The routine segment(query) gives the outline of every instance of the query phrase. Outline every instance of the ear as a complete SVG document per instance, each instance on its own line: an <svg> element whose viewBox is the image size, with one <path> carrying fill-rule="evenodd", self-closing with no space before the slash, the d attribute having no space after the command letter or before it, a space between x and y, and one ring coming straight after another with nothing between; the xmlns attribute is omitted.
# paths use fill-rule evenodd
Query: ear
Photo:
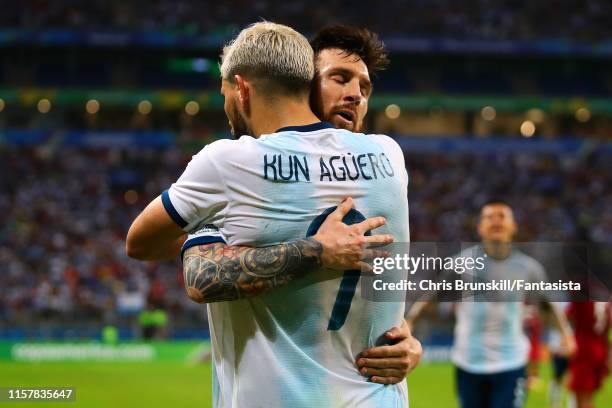
<svg viewBox="0 0 612 408"><path fill-rule="evenodd" d="M518 225L514 219L512 222L512 236L515 237L518 231Z"/></svg>
<svg viewBox="0 0 612 408"><path fill-rule="evenodd" d="M238 100L242 107L246 110L250 101L250 91L251 93L250 85L243 76L239 75L234 75L234 79L237 87L238 87Z"/></svg>
<svg viewBox="0 0 612 408"><path fill-rule="evenodd" d="M483 237L484 229L483 229L481 220L479 219L477 226L477 230L478 236L482 239Z"/></svg>

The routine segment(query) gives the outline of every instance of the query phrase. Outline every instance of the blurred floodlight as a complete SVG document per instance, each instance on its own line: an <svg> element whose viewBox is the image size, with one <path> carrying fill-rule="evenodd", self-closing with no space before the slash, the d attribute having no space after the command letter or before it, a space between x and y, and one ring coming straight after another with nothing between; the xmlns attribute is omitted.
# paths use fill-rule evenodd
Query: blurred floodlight
<svg viewBox="0 0 612 408"><path fill-rule="evenodd" d="M124 199L127 204L135 204L138 200L139 197L137 192L133 190L127 190L124 195Z"/></svg>
<svg viewBox="0 0 612 408"><path fill-rule="evenodd" d="M494 107L490 106L486 106L482 108L481 113L481 117L486 121L491 121L495 119L496 115L496 111Z"/></svg>
<svg viewBox="0 0 612 408"><path fill-rule="evenodd" d="M49 112L51 108L51 103L48 99L44 98L42 99L40 99L37 105L37 108L39 112L45 114Z"/></svg>
<svg viewBox="0 0 612 408"><path fill-rule="evenodd" d="M100 105L98 101L94 99L91 99L87 101L86 105L86 109L87 113L91 114L95 114L99 111L100 107Z"/></svg>
<svg viewBox="0 0 612 408"><path fill-rule="evenodd" d="M0 112L2 112L4 110L5 106L5 102L4 100L0 98Z"/></svg>
<svg viewBox="0 0 612 408"><path fill-rule="evenodd" d="M192 62L192 67L193 71L198 72L208 72L210 68L210 61L206 59L202 58L194 58Z"/></svg>
<svg viewBox="0 0 612 408"><path fill-rule="evenodd" d="M580 107L582 108L577 109L575 113L575 116L578 121L583 123L589 121L591 118L591 113L589 109L585 107Z"/></svg>
<svg viewBox="0 0 612 408"><path fill-rule="evenodd" d="M386 107L385 112L386 116L390 119L396 119L400 116L401 112L401 111L400 107L396 104L391 104Z"/></svg>
<svg viewBox="0 0 612 408"><path fill-rule="evenodd" d="M190 101L186 103L185 107L185 111L188 115L192 116L196 115L199 112L200 108L199 104L195 101Z"/></svg>
<svg viewBox="0 0 612 408"><path fill-rule="evenodd" d="M152 105L150 101L146 100L143 100L139 102L138 107L138 112L141 114L146 115L150 113L152 109Z"/></svg>
<svg viewBox="0 0 612 408"><path fill-rule="evenodd" d="M522 136L527 137L531 137L535 134L536 128L535 124L530 120L526 120L521 124L520 129Z"/></svg>

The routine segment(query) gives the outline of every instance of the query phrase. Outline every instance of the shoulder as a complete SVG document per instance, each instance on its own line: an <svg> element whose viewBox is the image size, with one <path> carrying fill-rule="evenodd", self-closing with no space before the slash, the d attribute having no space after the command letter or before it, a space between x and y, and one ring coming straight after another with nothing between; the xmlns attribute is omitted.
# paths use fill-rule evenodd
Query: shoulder
<svg viewBox="0 0 612 408"><path fill-rule="evenodd" d="M513 250L515 258L525 269L535 273L540 274L544 273L544 267L539 261L532 257L519 250Z"/></svg>
<svg viewBox="0 0 612 408"><path fill-rule="evenodd" d="M515 259L523 264L527 266L534 266L539 264L539 262L530 256L526 254L520 250L516 249L513 249L512 252Z"/></svg>
<svg viewBox="0 0 612 408"><path fill-rule="evenodd" d="M458 253L453 256L456 258L463 258L481 256L484 254L482 247L479 245L473 245L469 247L464 249L463 249Z"/></svg>
<svg viewBox="0 0 612 408"><path fill-rule="evenodd" d="M371 138L372 141L383 148L390 158L403 166L405 161L403 150L396 140L386 135L380 134L372 134L367 136Z"/></svg>
<svg viewBox="0 0 612 408"><path fill-rule="evenodd" d="M256 139L250 136L242 136L241 138L236 140L228 139L221 139L208 144L192 157L192 162L196 163L208 162L219 163L235 157L238 155L243 155L247 154L249 150L249 146L253 146Z"/></svg>
<svg viewBox="0 0 612 408"><path fill-rule="evenodd" d="M223 139L217 140L205 146L196 156L201 154L220 153L228 153L234 151L239 148L252 144L257 140L252 137L244 135L237 139Z"/></svg>
<svg viewBox="0 0 612 408"><path fill-rule="evenodd" d="M400 146L397 142L396 140L389 136L382 134L368 134L370 135L365 135L369 137L374 141L390 149L395 151L402 152L402 150Z"/></svg>

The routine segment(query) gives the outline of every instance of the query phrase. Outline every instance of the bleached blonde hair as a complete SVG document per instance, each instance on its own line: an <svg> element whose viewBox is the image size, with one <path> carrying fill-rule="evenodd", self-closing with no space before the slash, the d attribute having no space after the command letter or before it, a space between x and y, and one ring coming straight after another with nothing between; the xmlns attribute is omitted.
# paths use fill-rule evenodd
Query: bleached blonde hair
<svg viewBox="0 0 612 408"><path fill-rule="evenodd" d="M284 91L288 93L295 93L308 90L315 73L313 49L305 37L293 29L287 26L265 21L253 24L241 31L237 37L224 47L221 57L221 78L234 83L234 75L240 74L262 85L268 87L264 90Z"/></svg>

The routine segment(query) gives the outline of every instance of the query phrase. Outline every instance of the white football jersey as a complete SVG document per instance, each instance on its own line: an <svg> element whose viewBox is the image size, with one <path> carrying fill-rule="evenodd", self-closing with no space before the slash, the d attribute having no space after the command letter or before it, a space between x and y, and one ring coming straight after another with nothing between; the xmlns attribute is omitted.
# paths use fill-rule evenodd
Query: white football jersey
<svg viewBox="0 0 612 408"><path fill-rule="evenodd" d="M513 297L514 301L500 301L492 302L472 299L462 301L456 305L456 320L451 358L455 365L469 372L479 374L489 374L518 369L528 363L529 341L523 329L525 301L529 292L516 290L511 292L503 292ZM461 277L469 281L522 280L526 282L541 282L547 279L543 266L538 261L514 248L508 258L502 260L486 257L484 271L470 270ZM465 250L462 256L483 256L482 247L478 246Z"/></svg>
<svg viewBox="0 0 612 408"><path fill-rule="evenodd" d="M231 245L267 246L305 238L310 225L316 217L348 196L355 198L355 207L364 217L385 216L388 223L375 233L393 233L397 242L409 242L407 191L408 178L402 151L395 141L385 135L365 135L337 129L326 123L284 128L274 133L255 139L245 135L238 140L221 140L208 145L194 157L181 177L161 196L165 207L175 221L191 234L186 246L215 242L225 242ZM360 288L355 278L336 271L320 269L289 284L251 298L208 304L213 358L213 398L215 407L404 407L408 405L406 383L385 386L370 382L357 371L354 358L364 349L379 344L385 331L403 322L404 302L373 302L362 298Z"/></svg>

